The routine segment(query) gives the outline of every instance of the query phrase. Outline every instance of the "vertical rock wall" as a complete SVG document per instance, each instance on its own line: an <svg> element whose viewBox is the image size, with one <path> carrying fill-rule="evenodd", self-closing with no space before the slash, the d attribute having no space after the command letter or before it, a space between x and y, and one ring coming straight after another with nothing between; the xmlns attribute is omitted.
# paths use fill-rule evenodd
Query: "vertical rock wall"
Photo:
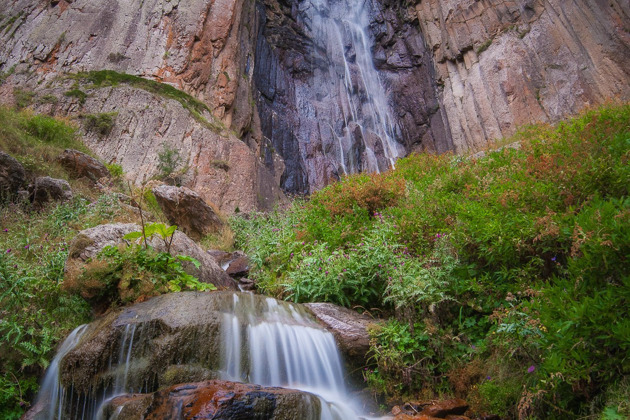
<svg viewBox="0 0 630 420"><path fill-rule="evenodd" d="M455 151L459 153L484 147L489 141L513 134L518 125L542 121L553 122L573 114L586 106L599 104L609 99L630 100L630 3L624 0L515 0L421 0L414 6L436 71L435 80L444 118L448 125Z"/></svg>

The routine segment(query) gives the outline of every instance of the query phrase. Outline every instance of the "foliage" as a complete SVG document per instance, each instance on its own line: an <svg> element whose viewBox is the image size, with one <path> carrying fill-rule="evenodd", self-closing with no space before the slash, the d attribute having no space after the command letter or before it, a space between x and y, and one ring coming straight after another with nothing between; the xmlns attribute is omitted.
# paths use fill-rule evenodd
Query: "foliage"
<svg viewBox="0 0 630 420"><path fill-rule="evenodd" d="M35 96L34 92L18 88L15 88L13 92L16 107L19 109L23 109L31 105Z"/></svg>
<svg viewBox="0 0 630 420"><path fill-rule="evenodd" d="M87 114L83 115L85 129L88 131L92 131L96 133L101 136L106 136L110 134L115 124L115 121L118 115L118 112L111 112L109 113L91 114Z"/></svg>
<svg viewBox="0 0 630 420"><path fill-rule="evenodd" d="M78 99L81 105L85 104L88 95L85 92L78 88L74 88L70 90L69 90L64 93L65 96L69 97L73 97Z"/></svg>
<svg viewBox="0 0 630 420"><path fill-rule="evenodd" d="M180 154L179 150L173 148L166 144L163 144L162 149L158 154L158 169L160 172L160 178L164 179L170 176L182 165L183 159Z"/></svg>
<svg viewBox="0 0 630 420"><path fill-rule="evenodd" d="M39 115L34 115L28 111L17 111L6 108L0 107L0 149L13 156L23 165L27 172L35 176L42 176L46 175L59 178L67 178L66 171L57 163L56 158L67 148L76 149L88 153L90 152L79 140L76 135L76 129L64 121L47 116Z"/></svg>
<svg viewBox="0 0 630 420"><path fill-rule="evenodd" d="M113 163L111 164L106 164L106 166L111 175L116 179L122 178L124 171L121 165L119 164Z"/></svg>
<svg viewBox="0 0 630 420"><path fill-rule="evenodd" d="M630 176L630 105L610 104L560 124L527 126L504 144L511 144L477 159L450 155L413 155L397 162L397 169L381 175L353 175L314 194L309 202L296 201L287 212L233 218L237 246L254 256L252 275L264 291L299 301L321 300L382 311L394 319L374 335L372 363L364 375L373 388L390 396L409 393L446 392L472 399L476 413L495 412L511 417L552 418L613 413L603 396L612 393L620 379L630 374L628 306L630 238L628 189ZM464 379L456 380L457 372L469 372Z"/></svg>

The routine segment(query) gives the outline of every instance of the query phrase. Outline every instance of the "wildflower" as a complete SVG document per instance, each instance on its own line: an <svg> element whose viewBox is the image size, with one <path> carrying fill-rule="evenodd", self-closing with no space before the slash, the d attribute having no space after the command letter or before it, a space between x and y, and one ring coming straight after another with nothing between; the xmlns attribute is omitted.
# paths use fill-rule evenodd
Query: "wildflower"
<svg viewBox="0 0 630 420"><path fill-rule="evenodd" d="M555 256L551 258L551 261L556 262L556 256Z"/></svg>
<svg viewBox="0 0 630 420"><path fill-rule="evenodd" d="M491 376L486 376L486 380L491 380Z"/></svg>
<svg viewBox="0 0 630 420"><path fill-rule="evenodd" d="M25 247L23 248L28 250L30 247L31 246L27 244L28 245L23 246Z"/></svg>
<svg viewBox="0 0 630 420"><path fill-rule="evenodd" d="M533 373L536 369L537 368L533 365L531 365L527 370L528 373Z"/></svg>
<svg viewBox="0 0 630 420"><path fill-rule="evenodd" d="M5 227L4 232L8 232L8 229L6 228Z"/></svg>
<svg viewBox="0 0 630 420"><path fill-rule="evenodd" d="M6 253L10 253L11 251L10 247L9 249L6 250Z"/></svg>

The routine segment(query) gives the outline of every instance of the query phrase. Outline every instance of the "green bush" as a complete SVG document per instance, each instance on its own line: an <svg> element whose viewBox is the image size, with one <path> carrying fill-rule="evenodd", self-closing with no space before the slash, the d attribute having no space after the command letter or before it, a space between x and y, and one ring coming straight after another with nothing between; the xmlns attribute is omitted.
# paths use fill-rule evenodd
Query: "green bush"
<svg viewBox="0 0 630 420"><path fill-rule="evenodd" d="M106 136L110 134L115 124L115 121L118 115L117 111L112 113L88 114L83 115L85 129L88 131L92 131L96 133L101 136Z"/></svg>

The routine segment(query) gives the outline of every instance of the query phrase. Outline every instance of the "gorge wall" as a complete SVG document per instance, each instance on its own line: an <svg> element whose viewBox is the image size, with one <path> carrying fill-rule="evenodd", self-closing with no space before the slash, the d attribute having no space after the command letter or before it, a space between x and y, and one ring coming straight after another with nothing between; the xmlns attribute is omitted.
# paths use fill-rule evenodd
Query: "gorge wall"
<svg viewBox="0 0 630 420"><path fill-rule="evenodd" d="M513 133L520 124L538 121L554 121L611 98L630 99L630 6L626 1L548 0L424 0L418 1L370 0L360 3L343 0L142 0L132 1L110 0L7 0L0 5L0 101L32 106L36 111L77 119L89 146L105 161L119 163L137 184L158 174L158 154L165 146L179 150L186 163L180 180L226 211L263 209L282 199L280 188L293 193L309 193L349 172L382 171L393 165L396 158L412 152L465 152L485 147L490 141ZM66 77L71 73L96 71L106 69L169 84L203 102L208 108L191 111L186 102L133 84L111 81L97 86L88 78ZM84 124L86 114L117 113L112 131L98 134Z"/></svg>

